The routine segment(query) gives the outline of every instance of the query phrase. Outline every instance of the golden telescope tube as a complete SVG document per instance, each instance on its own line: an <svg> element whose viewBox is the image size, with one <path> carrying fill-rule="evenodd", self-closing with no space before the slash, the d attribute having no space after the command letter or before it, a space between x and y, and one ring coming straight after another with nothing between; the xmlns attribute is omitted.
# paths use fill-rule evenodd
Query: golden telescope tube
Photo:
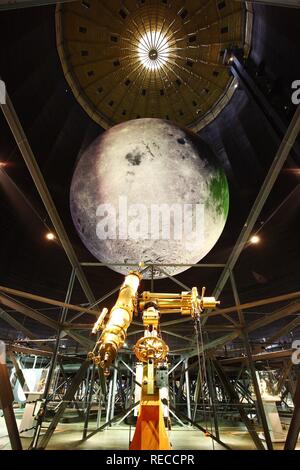
<svg viewBox="0 0 300 470"><path fill-rule="evenodd" d="M132 270L125 278L125 280L120 290L118 298L114 306L109 313L108 319L98 342L99 348L100 365L103 369L107 370L116 357L117 351L124 345L127 330L132 320L133 314L135 307L135 301L136 295L141 278L141 274Z"/></svg>

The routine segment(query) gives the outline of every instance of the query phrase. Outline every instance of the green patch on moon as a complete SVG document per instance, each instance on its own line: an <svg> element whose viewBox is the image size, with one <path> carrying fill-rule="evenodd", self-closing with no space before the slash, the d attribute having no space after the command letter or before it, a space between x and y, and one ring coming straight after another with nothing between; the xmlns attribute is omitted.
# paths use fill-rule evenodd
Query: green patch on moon
<svg viewBox="0 0 300 470"><path fill-rule="evenodd" d="M226 221L229 209L229 191L228 186L227 179L223 170L218 169L208 183L209 196L206 202L206 206L210 206L214 208L217 214L224 217Z"/></svg>

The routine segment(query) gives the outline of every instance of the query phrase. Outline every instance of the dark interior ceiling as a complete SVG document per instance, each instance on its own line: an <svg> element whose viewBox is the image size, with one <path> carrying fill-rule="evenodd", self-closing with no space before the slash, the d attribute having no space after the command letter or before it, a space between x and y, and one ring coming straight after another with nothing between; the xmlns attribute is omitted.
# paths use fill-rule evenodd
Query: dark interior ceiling
<svg viewBox="0 0 300 470"><path fill-rule="evenodd" d="M76 101L64 77L56 46L54 5L0 13L0 76L6 82L7 88L75 250L80 261L95 261L81 243L72 224L69 208L69 188L74 166L79 154L102 130L89 117ZM6 286L62 300L64 299L71 268L60 244L46 242L44 236L51 224L2 113L0 117L0 160L8 163L0 175L0 231L1 235L0 256L0 284ZM217 244L202 262L226 262L276 152L279 142L271 131L267 120L257 105L240 86L227 106L217 118L200 132L203 139L210 143L226 171L230 186L230 213L223 233ZM300 235L299 212L300 197L299 180L299 162L290 159L282 171L254 229L262 228L260 233L262 240L259 245L247 247L242 253L235 270L240 297L243 302L299 290L300 284ZM255 5L251 54L247 63L267 90L269 99L287 125L296 109L291 104L291 82L300 78L300 9L292 9ZM107 268L85 268L86 274L97 299L120 283L123 277ZM197 270L190 269L177 278L188 285L207 286L207 291L211 293L221 272L215 269ZM155 290L177 291L177 287L168 279L155 281ZM221 294L222 306L233 305L233 300L229 284ZM87 301L77 284L72 299L75 304ZM43 329L29 318L24 323L46 335L47 329ZM286 198L284 203L268 221L269 217ZM142 286L147 290L150 284L146 280ZM56 309L51 309L48 314L57 315ZM262 313L269 310L260 308L254 311ZM9 327L1 321L3 331ZM265 335L263 330L256 334Z"/></svg>
<svg viewBox="0 0 300 470"><path fill-rule="evenodd" d="M243 48L246 17L242 3L228 0L224 1L189 0L184 2L175 0L134 0L120 1L102 0L61 4L56 11L57 46L66 78L75 96L92 119L106 129L114 124L141 117L155 117L173 121L180 125L191 127L197 130L197 124L210 112L228 89L232 78L228 73L228 68L220 59L228 47ZM163 66L154 73L149 73L149 69L156 63L148 59L149 49L157 47L157 58ZM141 63L142 57L146 65Z"/></svg>

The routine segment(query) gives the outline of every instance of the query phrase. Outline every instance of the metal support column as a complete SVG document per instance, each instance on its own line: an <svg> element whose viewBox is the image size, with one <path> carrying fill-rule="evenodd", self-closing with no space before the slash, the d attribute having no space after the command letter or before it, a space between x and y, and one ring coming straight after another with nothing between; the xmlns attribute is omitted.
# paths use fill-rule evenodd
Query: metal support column
<svg viewBox="0 0 300 470"><path fill-rule="evenodd" d="M63 415L69 403L73 400L74 396L84 377L89 366L90 362L89 360L85 360L74 377L60 405L57 410L55 415L48 428L45 434L42 438L38 449L45 449L49 442L54 432L59 421Z"/></svg>
<svg viewBox="0 0 300 470"><path fill-rule="evenodd" d="M12 450L22 450L22 446L19 434L14 412L13 407L13 395L9 378L7 366L6 361L5 346L4 342L0 341L0 408L2 409Z"/></svg>
<svg viewBox="0 0 300 470"><path fill-rule="evenodd" d="M294 396L294 410L291 422L289 428L285 444L284 450L294 450L296 446L300 430L300 373L298 373L297 385Z"/></svg>
<svg viewBox="0 0 300 470"><path fill-rule="evenodd" d="M244 64L244 60L241 51L238 51L232 56L233 60L231 70L233 75L243 87L243 88L246 93L256 104L261 113L265 116L271 132L274 138L279 143L287 129L287 125L258 86L248 71ZM291 151L291 157L295 158L296 162L299 161L300 153L300 146L296 141L294 147Z"/></svg>
<svg viewBox="0 0 300 470"><path fill-rule="evenodd" d="M114 367L113 378L112 391L111 404L111 408L110 419L112 419L114 418L115 406L115 402L117 391L117 387L118 369L118 361L115 361Z"/></svg>
<svg viewBox="0 0 300 470"><path fill-rule="evenodd" d="M195 422L185 415L183 413L177 412L178 416L177 417L181 418L183 421L186 420L190 423L189 424L195 427L201 431L207 436L219 444L227 450L232 450L229 446L215 436L206 429L202 427L202 426ZM174 411L172 406L171 408L170 406L170 410Z"/></svg>
<svg viewBox="0 0 300 470"><path fill-rule="evenodd" d="M249 419L242 403L240 403L239 397L237 393L232 385L225 372L220 364L216 359L212 359L212 364L214 367L226 392L230 399L233 404L236 405L238 411L255 445L258 450L265 450L265 449L254 427Z"/></svg>
<svg viewBox="0 0 300 470"><path fill-rule="evenodd" d="M107 401L106 419L106 423L110 422L111 411L112 395L113 379L111 376L109 383L109 387Z"/></svg>
<svg viewBox="0 0 300 470"><path fill-rule="evenodd" d="M87 397L86 408L84 425L83 434L83 440L86 436L88 431L89 418L92 401L95 376L95 364L93 363L92 367L92 371L90 377L88 392Z"/></svg>
<svg viewBox="0 0 300 470"><path fill-rule="evenodd" d="M242 338L243 336L247 357L247 364L250 371L257 403L257 407L261 421L265 437L268 450L273 450L273 446L272 442L265 412L260 392L259 384L258 383L255 369L250 345L247 331L245 329L245 323L244 314L241 308L237 307L240 305L240 299L238 293L237 287L235 281L233 272L231 270L230 275L231 284L238 313L241 326Z"/></svg>
<svg viewBox="0 0 300 470"><path fill-rule="evenodd" d="M213 292L213 296L218 298L224 287L239 257L247 242L255 224L268 197L286 160L299 134L300 128L300 104L298 106L281 143L258 194L247 219L244 224L239 236L225 266ZM205 318L203 322L204 324L206 319Z"/></svg>
<svg viewBox="0 0 300 470"><path fill-rule="evenodd" d="M31 148L20 121L8 94L6 90L6 103L0 105L6 120L9 126L26 165L30 173L53 225L60 242L72 266L76 273L77 278L90 304L95 303L95 298L81 266L78 260L72 245L57 210L39 166Z"/></svg>
<svg viewBox="0 0 300 470"><path fill-rule="evenodd" d="M54 371L57 363L57 359L59 351L60 343L62 336L63 331L59 325L57 332L56 342L55 347L51 361L43 395L42 399L43 403L40 412L38 416L34 435L31 443L29 447L30 449L38 447L38 442L43 422L44 417L46 413L48 396L49 394ZM75 280L75 269L72 270L65 299L65 303L69 303L71 299L74 284ZM65 306L61 311L60 320L60 324L64 324L67 314L68 310Z"/></svg>
<svg viewBox="0 0 300 470"><path fill-rule="evenodd" d="M218 411L216 405L215 385L214 383L212 366L210 357L207 360L207 369L208 375L207 379L210 398L211 408L211 410L213 414L214 428L215 431L215 435L219 440L220 436L218 422L218 414L217 416Z"/></svg>
<svg viewBox="0 0 300 470"><path fill-rule="evenodd" d="M187 358L184 362L185 368L185 375L186 393L187 412L187 415L190 421L192 419L191 416L191 409L190 390L190 384L189 375L188 364L188 360Z"/></svg>
<svg viewBox="0 0 300 470"><path fill-rule="evenodd" d="M248 334L243 330L242 334L244 341L247 356L247 360L250 371L257 403L259 413L268 450L273 450L273 446L268 425L264 407L257 378L256 373L252 356L251 348L249 343Z"/></svg>

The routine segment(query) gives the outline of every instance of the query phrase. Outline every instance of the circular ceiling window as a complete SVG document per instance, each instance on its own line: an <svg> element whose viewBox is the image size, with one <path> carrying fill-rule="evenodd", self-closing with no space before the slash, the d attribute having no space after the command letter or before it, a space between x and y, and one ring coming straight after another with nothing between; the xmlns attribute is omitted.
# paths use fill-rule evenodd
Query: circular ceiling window
<svg viewBox="0 0 300 470"><path fill-rule="evenodd" d="M104 128L132 119L153 117L172 120L178 124L197 130L210 114L213 118L226 103L231 95L228 91L232 80L224 59L227 50L244 47L243 43L245 24L243 3L232 0L191 0L183 2L176 0L84 0L80 2L58 4L56 12L57 44L65 76L76 98L91 117Z"/></svg>

